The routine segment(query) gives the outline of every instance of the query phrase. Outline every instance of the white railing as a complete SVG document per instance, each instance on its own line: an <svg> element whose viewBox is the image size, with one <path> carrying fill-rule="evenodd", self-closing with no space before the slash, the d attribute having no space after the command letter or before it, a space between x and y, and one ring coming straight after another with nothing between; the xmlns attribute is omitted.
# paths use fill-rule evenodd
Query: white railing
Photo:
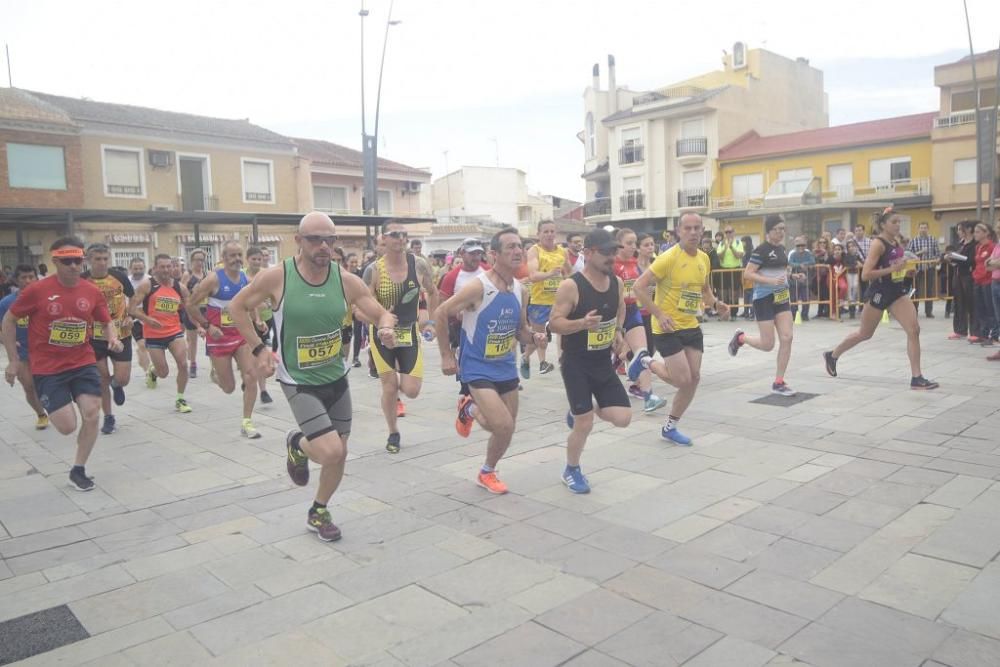
<svg viewBox="0 0 1000 667"><path fill-rule="evenodd" d="M972 109L967 111L954 112L946 116L936 118L934 124L934 128L946 128L975 123L976 115ZM982 109L980 110L989 113L990 109Z"/></svg>
<svg viewBox="0 0 1000 667"><path fill-rule="evenodd" d="M894 182L839 186L832 190L822 191L822 203L832 203L871 200L882 200L893 201L906 197L927 196L931 194L930 178L898 180ZM712 197L710 210L751 210L765 208L765 194L752 196L734 197ZM800 206L800 202L787 206Z"/></svg>

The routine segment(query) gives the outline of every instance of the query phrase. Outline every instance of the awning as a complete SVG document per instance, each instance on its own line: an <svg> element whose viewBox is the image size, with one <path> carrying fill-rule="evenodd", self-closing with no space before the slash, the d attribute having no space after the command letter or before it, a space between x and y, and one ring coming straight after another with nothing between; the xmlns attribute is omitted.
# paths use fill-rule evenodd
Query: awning
<svg viewBox="0 0 1000 667"><path fill-rule="evenodd" d="M278 243L283 240L281 236L272 234L258 234L257 243ZM252 235L247 235L248 242L252 242Z"/></svg>
<svg viewBox="0 0 1000 667"><path fill-rule="evenodd" d="M152 234L141 232L133 232L131 233L114 233L105 235L107 242L113 244L121 243L130 244L148 244L152 242Z"/></svg>
<svg viewBox="0 0 1000 667"><path fill-rule="evenodd" d="M227 234L211 233L199 234L198 241L202 243L221 243L226 241L233 240L232 236ZM185 243L195 243L195 236L192 234L179 234L176 238L178 242Z"/></svg>

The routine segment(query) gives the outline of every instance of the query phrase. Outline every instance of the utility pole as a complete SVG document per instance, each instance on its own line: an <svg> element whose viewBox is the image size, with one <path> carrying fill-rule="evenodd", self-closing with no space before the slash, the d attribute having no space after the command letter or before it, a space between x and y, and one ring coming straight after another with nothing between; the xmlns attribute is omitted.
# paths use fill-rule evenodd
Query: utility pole
<svg viewBox="0 0 1000 667"><path fill-rule="evenodd" d="M448 219L450 223L452 220L452 205L450 185L450 180L448 162L448 150L443 151L445 162L445 169L446 173L445 177L446 183L448 207Z"/></svg>
<svg viewBox="0 0 1000 667"><path fill-rule="evenodd" d="M973 107L975 115L976 153L976 219L982 220L982 180L983 176L981 146L982 142L981 121L982 120L979 107L979 88L976 69L976 56L973 44L967 4L967 0L963 0L968 39L970 50L970 62L972 70L972 76L974 91L974 100Z"/></svg>
<svg viewBox="0 0 1000 667"><path fill-rule="evenodd" d="M1000 110L1000 46L998 46L997 57L997 71L994 89L994 103L991 116L992 120L993 132L989 142L992 149L990 153L990 161L991 167L988 194L989 192L989 226L997 224L996 213L996 199L999 193L997 192L998 180L996 138L996 129L1000 119L997 114Z"/></svg>
<svg viewBox="0 0 1000 667"><path fill-rule="evenodd" d="M372 135L367 134L365 121L364 90L364 19L370 14L364 7L364 0L362 0L359 15L361 19L361 70L362 118L363 196L363 215L378 215L377 186L377 148L381 90L389 28L401 22L392 20L393 0L390 0L389 12L387 17L379 72L374 127L374 131Z"/></svg>
<svg viewBox="0 0 1000 667"><path fill-rule="evenodd" d="M9 44L5 43L6 58L7 62L8 78L8 84L10 88L13 88L12 82L11 65L9 48Z"/></svg>

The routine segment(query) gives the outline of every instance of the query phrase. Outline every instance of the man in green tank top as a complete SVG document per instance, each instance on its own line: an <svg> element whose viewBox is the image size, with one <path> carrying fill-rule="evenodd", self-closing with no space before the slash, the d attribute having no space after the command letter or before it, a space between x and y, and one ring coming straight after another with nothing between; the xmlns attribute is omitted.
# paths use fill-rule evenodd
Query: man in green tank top
<svg viewBox="0 0 1000 667"><path fill-rule="evenodd" d="M309 482L309 459L321 465L321 474L315 500L308 513L307 526L326 542L340 539L341 531L332 521L327 505L344 474L352 412L344 359L341 353L343 320L351 305L368 321L377 323L377 336L383 347L394 348L397 318L382 307L359 278L331 261L333 248L337 245L336 229L331 219L323 213L312 212L302 218L295 239L300 252L278 265L261 271L230 303L230 313L240 332L252 347L258 377L268 377L276 373L299 427L286 435L287 471L295 485L304 486ZM278 342L278 351L275 355L261 339L252 322L251 312L269 299L273 305L274 333Z"/></svg>

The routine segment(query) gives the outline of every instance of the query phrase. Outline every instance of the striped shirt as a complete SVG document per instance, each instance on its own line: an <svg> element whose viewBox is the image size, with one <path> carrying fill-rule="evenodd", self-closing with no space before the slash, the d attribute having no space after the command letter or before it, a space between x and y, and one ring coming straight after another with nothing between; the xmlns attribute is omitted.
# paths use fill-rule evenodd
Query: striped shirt
<svg viewBox="0 0 1000 667"><path fill-rule="evenodd" d="M936 238L930 236L924 237L917 236L910 240L907 249L915 254L922 260L935 260L939 258L941 253ZM918 264L920 270L924 270L933 265L928 264Z"/></svg>
<svg viewBox="0 0 1000 667"><path fill-rule="evenodd" d="M872 240L870 237L858 238L856 236L855 240L859 246L860 254L862 259L866 258L870 250Z"/></svg>

